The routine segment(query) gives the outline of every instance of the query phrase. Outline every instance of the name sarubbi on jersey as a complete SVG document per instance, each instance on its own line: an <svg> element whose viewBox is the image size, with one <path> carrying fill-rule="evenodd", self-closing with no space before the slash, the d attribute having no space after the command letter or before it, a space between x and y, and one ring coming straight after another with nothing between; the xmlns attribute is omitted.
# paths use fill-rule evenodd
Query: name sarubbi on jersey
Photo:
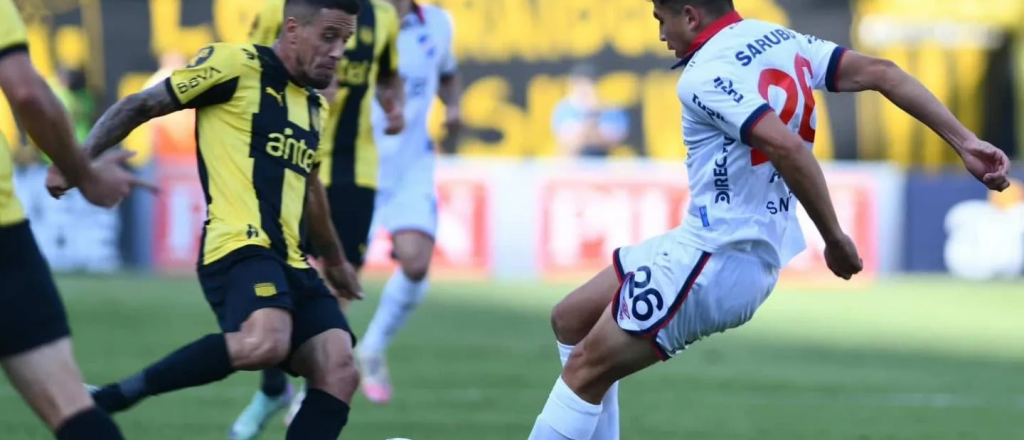
<svg viewBox="0 0 1024 440"><path fill-rule="evenodd" d="M268 141L266 145L266 152L270 155L284 160L287 164L296 166L308 174L311 170L315 160L316 150L308 148L304 139L297 139L293 137L294 131L290 128L286 128L284 133L272 133L268 135Z"/></svg>
<svg viewBox="0 0 1024 440"><path fill-rule="evenodd" d="M191 90L200 86L204 82L213 79L224 72L213 66L211 66L197 72L194 76L185 81L176 83L175 86L179 94L184 95L188 93Z"/></svg>
<svg viewBox="0 0 1024 440"><path fill-rule="evenodd" d="M735 54L735 59L743 66L748 66L758 57L774 47L786 41L792 40L797 38L795 33L786 29L778 29L774 31L764 35L763 38L757 38L752 42L748 43L745 51L740 51Z"/></svg>

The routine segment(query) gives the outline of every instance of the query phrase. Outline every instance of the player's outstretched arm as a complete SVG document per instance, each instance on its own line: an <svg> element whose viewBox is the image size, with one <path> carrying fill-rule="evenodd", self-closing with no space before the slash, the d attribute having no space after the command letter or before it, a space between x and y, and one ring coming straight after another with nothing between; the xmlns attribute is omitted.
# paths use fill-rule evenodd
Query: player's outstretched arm
<svg viewBox="0 0 1024 440"><path fill-rule="evenodd" d="M84 143L84 147L90 157L96 157L124 140L132 131L148 121L155 118L166 115L184 108L169 92L165 83L161 82L141 92L129 96L119 101L109 108L98 120Z"/></svg>
<svg viewBox="0 0 1024 440"><path fill-rule="evenodd" d="M812 152L804 143L800 137L785 126L774 111L767 111L751 130L750 137L751 146L764 152L793 194L803 206L826 243L825 257L829 267L837 276L848 279L862 270L863 264L851 239L842 231L831 199L823 172Z"/></svg>
<svg viewBox="0 0 1024 440"><path fill-rule="evenodd" d="M319 178L319 164L312 169L308 178L308 201L304 215L308 226L313 245L323 260L322 274L327 282L333 287L338 294L349 299L362 299L362 290L360 286L354 269L346 259L343 251L341 241L337 235L330 213L330 207L326 192Z"/></svg>
<svg viewBox="0 0 1024 440"><path fill-rule="evenodd" d="M1009 186L1007 175L1009 168L1009 159L1001 150L981 140L961 123L944 104L919 81L890 60L878 58L847 50L840 63L836 75L836 89L841 92L878 91L891 102L930 128L952 147L963 160L969 171L991 189L1001 191Z"/></svg>
<svg viewBox="0 0 1024 440"><path fill-rule="evenodd" d="M89 173L89 162L79 149L69 118L64 107L44 80L35 69L26 50L0 57L0 86L14 113L33 142L51 158L56 166L61 170L69 181L77 185Z"/></svg>
<svg viewBox="0 0 1024 440"><path fill-rule="evenodd" d="M450 133L456 132L460 127L461 123L461 113L460 104L462 93L462 84L461 75L456 71L454 73L443 75L440 80L438 91L438 96L444 104L446 109L445 123Z"/></svg>

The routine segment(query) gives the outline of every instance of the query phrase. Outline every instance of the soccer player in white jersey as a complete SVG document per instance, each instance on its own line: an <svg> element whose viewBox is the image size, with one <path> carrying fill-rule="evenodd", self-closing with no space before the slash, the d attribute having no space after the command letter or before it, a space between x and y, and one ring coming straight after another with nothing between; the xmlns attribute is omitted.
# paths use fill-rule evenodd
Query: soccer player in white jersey
<svg viewBox="0 0 1024 440"><path fill-rule="evenodd" d="M991 190L1007 189L1008 157L967 130L925 87L890 61L867 56L771 23L741 19L730 0L652 0L662 39L681 60L677 66L685 66L676 89L682 103L684 143L690 148L686 161L692 198L683 224L670 232L613 252L612 264L555 306L552 319L564 367L530 435L530 440L618 440L617 381L676 354L698 340L746 323L772 292L781 268L805 247L795 212L794 196L801 203L826 243L824 254L828 267L838 276L848 280L863 268L857 250L837 221L823 174L811 151L817 121L812 91L851 92L875 90L939 134L961 157L967 169Z"/></svg>
<svg viewBox="0 0 1024 440"><path fill-rule="evenodd" d="M460 121L459 102L461 91L456 59L452 51L453 27L450 15L440 7L418 4L411 0L391 0L402 19L398 40L399 72L405 83L405 113L407 120L406 129L398 135L385 135L386 114L377 102L373 103L372 115L379 155L380 174L372 232L379 226L386 228L393 243L393 255L399 266L385 286L376 312L357 351L357 357L363 377L361 389L372 403L390 402L392 391L386 362L385 353L392 338L425 296L428 286L427 274L434 248L434 237L437 226L437 206L434 181L435 149L427 130L427 117L436 95L446 106L446 124L452 136Z"/></svg>

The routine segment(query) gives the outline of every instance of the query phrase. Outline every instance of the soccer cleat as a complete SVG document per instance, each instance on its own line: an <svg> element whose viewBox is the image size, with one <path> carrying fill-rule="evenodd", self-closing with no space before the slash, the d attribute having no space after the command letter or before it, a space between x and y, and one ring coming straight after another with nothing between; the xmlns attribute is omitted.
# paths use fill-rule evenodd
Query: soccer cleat
<svg viewBox="0 0 1024 440"><path fill-rule="evenodd" d="M96 406L103 410L109 414L115 414L125 410L134 405L138 401L129 401L121 392L117 384L102 386L98 386L85 384L86 389Z"/></svg>
<svg viewBox="0 0 1024 440"><path fill-rule="evenodd" d="M283 422L285 427L288 427L295 417L301 408L302 403L306 395L306 388L304 383L302 389L301 387L293 400L284 418Z"/></svg>
<svg viewBox="0 0 1024 440"><path fill-rule="evenodd" d="M232 440L250 440L256 438L262 430L268 420L275 414L286 407L292 402L294 392L290 383L285 392L280 396L272 398L267 396L261 391L257 391L249 404L242 412L233 424L227 437Z"/></svg>
<svg viewBox="0 0 1024 440"><path fill-rule="evenodd" d="M361 388L364 394L372 403L379 404L386 404L391 400L392 394L392 388L390 382L386 359L383 353L367 353L357 352L357 357L359 364L359 370L362 376L361 384Z"/></svg>

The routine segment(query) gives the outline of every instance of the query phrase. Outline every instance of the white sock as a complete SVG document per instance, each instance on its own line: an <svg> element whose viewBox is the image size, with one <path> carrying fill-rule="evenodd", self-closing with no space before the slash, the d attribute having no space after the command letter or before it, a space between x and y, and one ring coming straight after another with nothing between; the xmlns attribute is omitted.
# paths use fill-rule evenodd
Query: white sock
<svg viewBox="0 0 1024 440"><path fill-rule="evenodd" d="M412 312L423 299L430 283L425 279L415 283L407 277L399 267L395 272L384 287L379 305L360 345L363 351L371 353L380 353L385 351L394 335L405 323Z"/></svg>
<svg viewBox="0 0 1024 440"><path fill-rule="evenodd" d="M590 440L618 440L620 435L618 399L618 382L615 382L609 389L602 401L602 411L595 431ZM558 341L558 346L559 354L562 366L564 367L571 353L574 346L566 345Z"/></svg>
<svg viewBox="0 0 1024 440"><path fill-rule="evenodd" d="M561 377L559 377L552 390L542 412L537 419L528 440L590 440L593 434L601 412L601 405L593 405L581 399L567 386Z"/></svg>

